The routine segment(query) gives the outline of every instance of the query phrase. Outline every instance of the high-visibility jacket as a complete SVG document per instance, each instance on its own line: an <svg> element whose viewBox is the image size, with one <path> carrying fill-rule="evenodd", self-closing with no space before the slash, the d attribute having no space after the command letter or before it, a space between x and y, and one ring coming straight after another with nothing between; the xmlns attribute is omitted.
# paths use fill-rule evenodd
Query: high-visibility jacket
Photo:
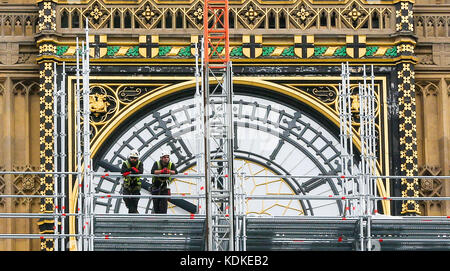
<svg viewBox="0 0 450 271"><path fill-rule="evenodd" d="M141 188L141 177L136 177L126 176L124 179L124 187L129 190L140 190ZM131 170L132 167L129 161L127 160L123 162L125 163L127 168ZM139 168L141 162L139 159L138 162L136 166L136 168Z"/></svg>
<svg viewBox="0 0 450 271"><path fill-rule="evenodd" d="M161 182L160 185L162 185L165 183L163 182L167 180L167 177L159 177L153 176L152 179L153 186L154 184L155 186L157 181ZM157 166L159 171L160 170L162 169L162 165L161 165L160 161L157 161ZM167 167L171 171L172 163L170 160ZM168 183L172 182L173 177L168 177Z"/></svg>

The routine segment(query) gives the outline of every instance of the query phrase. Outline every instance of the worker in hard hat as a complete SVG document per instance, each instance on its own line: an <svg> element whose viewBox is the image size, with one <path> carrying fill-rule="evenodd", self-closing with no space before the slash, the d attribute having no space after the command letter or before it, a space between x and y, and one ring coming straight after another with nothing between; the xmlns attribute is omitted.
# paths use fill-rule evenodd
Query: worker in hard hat
<svg viewBox="0 0 450 271"><path fill-rule="evenodd" d="M166 151L162 151L161 155L159 160L154 163L150 173L158 175L163 174L167 176L161 177L153 177L152 182L151 191L153 195L170 195L170 190L168 187L173 178L167 175L173 174L178 174L175 164L170 161L170 154ZM153 198L153 213L160 213L164 214L167 213L168 202L168 198Z"/></svg>
<svg viewBox="0 0 450 271"><path fill-rule="evenodd" d="M143 164L139 157L140 156L139 151L134 149L130 152L127 160L123 162L121 172L124 178L123 189L123 195L140 195L141 183L141 177L137 176L132 176L134 175L143 173ZM130 198L124 197L124 201L130 213L138 213L138 206L139 198L137 197Z"/></svg>

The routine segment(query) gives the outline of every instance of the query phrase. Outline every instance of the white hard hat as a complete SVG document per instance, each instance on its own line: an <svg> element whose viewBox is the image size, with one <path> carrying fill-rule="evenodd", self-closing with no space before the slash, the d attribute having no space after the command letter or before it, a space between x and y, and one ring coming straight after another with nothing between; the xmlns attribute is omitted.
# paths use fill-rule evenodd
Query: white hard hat
<svg viewBox="0 0 450 271"><path fill-rule="evenodd" d="M170 156L170 155L169 151L163 150L161 152L161 157L166 156L166 155L169 156Z"/></svg>
<svg viewBox="0 0 450 271"><path fill-rule="evenodd" d="M138 158L139 158L140 155L138 150L137 149L133 149L129 154L129 158L133 157Z"/></svg>

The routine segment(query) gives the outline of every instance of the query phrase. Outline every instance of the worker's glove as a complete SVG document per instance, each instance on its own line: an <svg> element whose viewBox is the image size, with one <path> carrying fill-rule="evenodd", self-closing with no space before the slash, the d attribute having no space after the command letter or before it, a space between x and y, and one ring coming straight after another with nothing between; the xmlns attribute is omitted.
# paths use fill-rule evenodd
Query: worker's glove
<svg viewBox="0 0 450 271"><path fill-rule="evenodd" d="M161 171L161 174L169 174L169 170L167 168L163 168Z"/></svg>
<svg viewBox="0 0 450 271"><path fill-rule="evenodd" d="M125 177L129 175L131 173L129 170L128 172L124 172L122 175Z"/></svg>
<svg viewBox="0 0 450 271"><path fill-rule="evenodd" d="M133 167L132 166L132 171L133 169L134 173L139 173L139 170L137 168Z"/></svg>

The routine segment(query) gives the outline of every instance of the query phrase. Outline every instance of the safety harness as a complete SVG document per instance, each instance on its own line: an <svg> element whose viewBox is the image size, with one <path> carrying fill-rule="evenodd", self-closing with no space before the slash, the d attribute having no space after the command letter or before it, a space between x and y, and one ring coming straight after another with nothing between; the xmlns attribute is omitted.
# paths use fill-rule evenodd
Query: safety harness
<svg viewBox="0 0 450 271"><path fill-rule="evenodd" d="M159 180L161 182L161 186L165 180L166 177L158 177L154 176L152 179L152 183L155 184L155 181ZM157 161L158 170L161 170L162 168L160 161ZM167 168L170 170L171 170L172 163L170 160ZM168 183L171 183L173 178L171 177L168 178Z"/></svg>
<svg viewBox="0 0 450 271"><path fill-rule="evenodd" d="M124 187L130 190L140 190L141 188L141 177L134 177L126 176L124 180ZM124 163L126 163L127 168L131 169L131 165L128 160ZM139 168L141 162L139 159L137 164L135 168Z"/></svg>

